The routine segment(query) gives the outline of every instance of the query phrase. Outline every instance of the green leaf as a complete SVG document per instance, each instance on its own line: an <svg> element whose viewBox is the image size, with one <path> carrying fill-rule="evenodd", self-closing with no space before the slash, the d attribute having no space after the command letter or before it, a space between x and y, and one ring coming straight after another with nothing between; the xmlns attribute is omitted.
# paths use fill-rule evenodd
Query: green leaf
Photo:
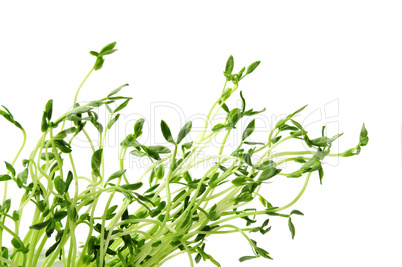
<svg viewBox="0 0 402 267"><path fill-rule="evenodd" d="M171 152L170 149L161 145L155 145L153 146L149 146L147 147L149 151L151 151L155 153L162 154L166 154Z"/></svg>
<svg viewBox="0 0 402 267"><path fill-rule="evenodd" d="M14 177L16 173L14 167L9 163L5 161L5 164L8 171L9 171Z"/></svg>
<svg viewBox="0 0 402 267"><path fill-rule="evenodd" d="M234 186L239 186L244 185L247 181L247 179L248 181L247 176L242 176L238 177L232 180L232 184L236 185Z"/></svg>
<svg viewBox="0 0 402 267"><path fill-rule="evenodd" d="M154 248L159 246L162 242L160 239L159 241L157 241L153 243L152 243L151 247Z"/></svg>
<svg viewBox="0 0 402 267"><path fill-rule="evenodd" d="M132 134L128 134L130 135L127 135L125 139L120 143L121 146L126 147L134 147L139 148L140 146L140 145L136 140L135 136Z"/></svg>
<svg viewBox="0 0 402 267"><path fill-rule="evenodd" d="M116 108L113 112L114 113L116 113L121 110L125 108L128 104L131 99L128 99L125 101Z"/></svg>
<svg viewBox="0 0 402 267"><path fill-rule="evenodd" d="M48 122L50 122L52 115L53 101L51 98L47 103L45 107L45 114L46 112Z"/></svg>
<svg viewBox="0 0 402 267"><path fill-rule="evenodd" d="M304 216L304 215L301 211L297 210L292 210L289 215L295 214L298 215Z"/></svg>
<svg viewBox="0 0 402 267"><path fill-rule="evenodd" d="M274 144L278 142L281 138L283 136L278 136L276 137L271 140L272 144Z"/></svg>
<svg viewBox="0 0 402 267"><path fill-rule="evenodd" d="M61 140L67 137L67 134L74 133L75 133L76 129L76 127L72 127L70 128L69 128L59 132L56 136L53 137L54 140Z"/></svg>
<svg viewBox="0 0 402 267"><path fill-rule="evenodd" d="M186 190L183 190L181 191L174 197L173 202L175 202L181 198L186 192Z"/></svg>
<svg viewBox="0 0 402 267"><path fill-rule="evenodd" d="M244 112L245 111L246 103L246 102L243 96L242 91L240 91L240 95L242 102L242 107L241 111Z"/></svg>
<svg viewBox="0 0 402 267"><path fill-rule="evenodd" d="M289 115L288 114L288 118L292 118L293 117L305 109L308 105L306 105L304 106L293 113Z"/></svg>
<svg viewBox="0 0 402 267"><path fill-rule="evenodd" d="M18 174L17 179L23 183L24 184L28 183L27 182L28 174L28 170L27 168L25 169L21 172Z"/></svg>
<svg viewBox="0 0 402 267"><path fill-rule="evenodd" d="M258 256L244 256L240 258L239 257L239 262L242 262L253 259L260 257Z"/></svg>
<svg viewBox="0 0 402 267"><path fill-rule="evenodd" d="M101 55L106 52L114 49L114 48L116 44L116 42L111 42L113 43L110 43L103 47L99 53Z"/></svg>
<svg viewBox="0 0 402 267"><path fill-rule="evenodd" d="M106 51L101 54L101 56L103 56L111 54L115 52L116 51L118 50L116 49L113 49Z"/></svg>
<svg viewBox="0 0 402 267"><path fill-rule="evenodd" d="M333 136L330 140L330 144L331 143L337 139L344 134L342 133L338 134L337 134Z"/></svg>
<svg viewBox="0 0 402 267"><path fill-rule="evenodd" d="M67 175L66 181L65 184L65 192L68 192L70 185L73 179L73 174L70 170Z"/></svg>
<svg viewBox="0 0 402 267"><path fill-rule="evenodd" d="M161 159L159 155L159 153L155 152L152 150L148 149L148 147L144 146L141 145L141 147L148 156L156 160L160 160Z"/></svg>
<svg viewBox="0 0 402 267"><path fill-rule="evenodd" d="M290 217L289 216L288 222L288 226L291 233L292 239L294 239L295 235L295 228Z"/></svg>
<svg viewBox="0 0 402 267"><path fill-rule="evenodd" d="M260 63L260 61L257 61L253 63L248 66L247 70L246 75L251 73L257 68Z"/></svg>
<svg viewBox="0 0 402 267"><path fill-rule="evenodd" d="M216 220L217 219L216 208L217 210L217 206L215 203L214 205L210 210L209 214L208 215L208 219L212 221Z"/></svg>
<svg viewBox="0 0 402 267"><path fill-rule="evenodd" d="M0 182L5 181L11 180L12 179L9 175L5 174L6 175L0 175Z"/></svg>
<svg viewBox="0 0 402 267"><path fill-rule="evenodd" d="M41 125L41 131L43 132L47 131L48 127L47 116L46 112L43 112L42 120Z"/></svg>
<svg viewBox="0 0 402 267"><path fill-rule="evenodd" d="M115 205L109 208L108 209L106 214L108 215L113 214L113 212L117 209L118 205Z"/></svg>
<svg viewBox="0 0 402 267"><path fill-rule="evenodd" d="M263 110L257 111L253 111L253 109L251 109L242 113L244 114L242 115L247 116L251 116L265 112L266 108L261 109Z"/></svg>
<svg viewBox="0 0 402 267"><path fill-rule="evenodd" d="M290 119L291 122L298 128L303 131L304 131L303 126L302 128L301 124L294 120Z"/></svg>
<svg viewBox="0 0 402 267"><path fill-rule="evenodd" d="M92 156L91 161L91 167L94 175L98 177L100 177L100 165L101 165L103 149L98 149L100 150L95 151Z"/></svg>
<svg viewBox="0 0 402 267"><path fill-rule="evenodd" d="M172 135L170 129L165 121L162 120L161 123L161 127L162 133L165 139L169 142L173 144L175 144L174 139L173 141Z"/></svg>
<svg viewBox="0 0 402 267"><path fill-rule="evenodd" d="M13 247L17 249L17 250L22 248L23 247L20 241L15 238L14 237L11 241L11 243L13 246Z"/></svg>
<svg viewBox="0 0 402 267"><path fill-rule="evenodd" d="M187 211L185 214L184 219L183 217L182 223L180 227L180 228L184 229L191 224L192 214L190 211Z"/></svg>
<svg viewBox="0 0 402 267"><path fill-rule="evenodd" d="M66 142L63 140L54 140L55 146L59 149L60 149L61 152L65 153L69 153L73 150L71 150L71 146Z"/></svg>
<svg viewBox="0 0 402 267"><path fill-rule="evenodd" d="M271 160L265 160L264 162L259 165L258 164L257 170L264 170L268 168L272 168L270 167L274 168L275 166L275 162L274 162Z"/></svg>
<svg viewBox="0 0 402 267"><path fill-rule="evenodd" d="M57 242L50 247L49 248L46 252L45 255L45 257L48 257L51 253L55 251L58 246L60 242L59 240L58 242Z"/></svg>
<svg viewBox="0 0 402 267"><path fill-rule="evenodd" d="M232 55L231 54L227 61L225 68L225 74L231 74L233 70L234 66L234 60Z"/></svg>
<svg viewBox="0 0 402 267"><path fill-rule="evenodd" d="M319 174L320 184L322 184L322 179L324 175L324 172L322 167L318 169Z"/></svg>
<svg viewBox="0 0 402 267"><path fill-rule="evenodd" d="M274 167L269 167L263 171L258 179L260 181L264 181L273 177L281 172L281 169L277 169Z"/></svg>
<svg viewBox="0 0 402 267"><path fill-rule="evenodd" d="M155 207L155 205L151 200L144 196L137 193L134 193L138 199L142 201L142 202L146 202L151 204L151 205Z"/></svg>
<svg viewBox="0 0 402 267"><path fill-rule="evenodd" d="M242 139L243 141L253 133L255 129L255 120L252 120L248 125L244 131L242 135Z"/></svg>
<svg viewBox="0 0 402 267"><path fill-rule="evenodd" d="M166 201L161 201L158 205L158 209L161 210L163 210L166 206Z"/></svg>
<svg viewBox="0 0 402 267"><path fill-rule="evenodd" d="M64 182L60 177L61 176L58 176L54 178L54 182L55 188L58 193L62 195L65 193L66 186Z"/></svg>
<svg viewBox="0 0 402 267"><path fill-rule="evenodd" d="M97 57L97 59L94 66L94 70L96 71L102 68L104 61L105 60L101 57Z"/></svg>
<svg viewBox="0 0 402 267"><path fill-rule="evenodd" d="M121 86L109 93L107 97L108 98L116 94L123 88L129 85L130 84L125 84Z"/></svg>
<svg viewBox="0 0 402 267"><path fill-rule="evenodd" d="M127 190L136 190L142 187L143 183L141 182L138 183L123 185L120 187Z"/></svg>
<svg viewBox="0 0 402 267"><path fill-rule="evenodd" d="M112 129L111 128L115 122L119 119L120 114L116 114L114 118L111 120L109 122L107 126L108 129Z"/></svg>
<svg viewBox="0 0 402 267"><path fill-rule="evenodd" d="M189 149L192 147L193 143L193 141L189 142L187 142L182 145L182 148Z"/></svg>
<svg viewBox="0 0 402 267"><path fill-rule="evenodd" d="M192 178L189 172L188 171L184 173L183 176L184 180L189 184L193 182L192 179Z"/></svg>
<svg viewBox="0 0 402 267"><path fill-rule="evenodd" d="M288 174L287 177L290 178L297 178L302 176L303 172L302 170L299 170Z"/></svg>
<svg viewBox="0 0 402 267"><path fill-rule="evenodd" d="M246 69L244 66L239 72L238 74L239 78L241 78L243 74Z"/></svg>
<svg viewBox="0 0 402 267"><path fill-rule="evenodd" d="M3 212L8 213L9 209L10 211L11 203L11 199L6 199L8 200L5 200L1 206L1 211L5 211Z"/></svg>
<svg viewBox="0 0 402 267"><path fill-rule="evenodd" d="M330 141L330 139L326 137L318 137L320 138L316 138L312 140L311 139L311 144L315 146L324 147L328 146Z"/></svg>
<svg viewBox="0 0 402 267"><path fill-rule="evenodd" d="M318 158L315 156L312 157L312 158L302 165L301 170L305 171L307 170L317 162Z"/></svg>
<svg viewBox="0 0 402 267"><path fill-rule="evenodd" d="M260 142L251 142L245 141L244 144L251 145L266 145L264 143Z"/></svg>
<svg viewBox="0 0 402 267"><path fill-rule="evenodd" d="M258 247L256 247L255 250L257 253L259 255L263 257L268 259L272 259L269 255L269 253L263 249Z"/></svg>
<svg viewBox="0 0 402 267"><path fill-rule="evenodd" d="M71 115L75 115L79 114L86 113L94 108L87 106L83 106L81 107L75 107L74 110L73 110L68 114Z"/></svg>
<svg viewBox="0 0 402 267"><path fill-rule="evenodd" d="M201 254L199 253L198 252L195 258L195 262L198 264L202 258Z"/></svg>
<svg viewBox="0 0 402 267"><path fill-rule="evenodd" d="M300 163L306 163L306 160L301 156L297 156L299 157L294 158L294 161Z"/></svg>
<svg viewBox="0 0 402 267"><path fill-rule="evenodd" d="M91 51L89 52L92 56L96 56L96 58L99 54L99 53L95 51Z"/></svg>
<svg viewBox="0 0 402 267"><path fill-rule="evenodd" d="M176 143L179 144L191 130L192 126L192 122L190 121L186 123L181 129L178 135Z"/></svg>
<svg viewBox="0 0 402 267"><path fill-rule="evenodd" d="M298 131L299 129L297 127L288 125L286 124L283 125L277 129L280 131Z"/></svg>
<svg viewBox="0 0 402 267"><path fill-rule="evenodd" d="M2 106L6 111L6 112L2 110L0 110L0 115L1 115L6 119L17 127L21 129L22 130L24 130L22 126L16 121L14 120L13 116L9 110L4 106L2 104Z"/></svg>
<svg viewBox="0 0 402 267"><path fill-rule="evenodd" d="M367 145L369 140L368 135L368 133L365 127L365 124L363 124L360 134L359 143L360 146L365 146Z"/></svg>
<svg viewBox="0 0 402 267"><path fill-rule="evenodd" d="M219 100L219 104L225 112L229 113L229 109L227 105L226 106L226 102L225 104L222 100Z"/></svg>
<svg viewBox="0 0 402 267"><path fill-rule="evenodd" d="M60 221L67 216L68 212L66 211L58 211L54 214L54 218L58 221Z"/></svg>
<svg viewBox="0 0 402 267"><path fill-rule="evenodd" d="M218 124L214 126L213 125L212 131L215 132L216 132L224 128L228 127L228 125L226 124Z"/></svg>
<svg viewBox="0 0 402 267"><path fill-rule="evenodd" d="M153 186L148 189L144 192L144 194L152 192L157 188L158 188L160 184L157 184Z"/></svg>
<svg viewBox="0 0 402 267"><path fill-rule="evenodd" d="M221 96L221 101L219 102L222 102L226 100L230 97L232 93L232 89L230 88L226 88L223 92Z"/></svg>
<svg viewBox="0 0 402 267"><path fill-rule="evenodd" d="M253 166L250 155L248 153L244 153L243 155L243 159L248 165Z"/></svg>
<svg viewBox="0 0 402 267"><path fill-rule="evenodd" d="M242 117L242 113L240 109L239 108L235 108L230 111L228 115L228 123L227 123L229 126L234 128L234 127L241 118Z"/></svg>
<svg viewBox="0 0 402 267"><path fill-rule="evenodd" d="M137 120L134 126L134 138L136 139L140 136L142 135L142 131L143 125L145 121L143 118L141 118Z"/></svg>
<svg viewBox="0 0 402 267"><path fill-rule="evenodd" d="M51 220L50 218L49 220L39 223L29 226L30 229L36 230L40 230L44 228L48 225Z"/></svg>
<svg viewBox="0 0 402 267"><path fill-rule="evenodd" d="M142 151L135 149L131 151L130 154L131 154L138 157L142 157L148 155Z"/></svg>
<svg viewBox="0 0 402 267"><path fill-rule="evenodd" d="M119 178L126 172L126 169L122 169L124 170L120 170L115 172L108 178L107 182L108 182L114 179Z"/></svg>
<svg viewBox="0 0 402 267"><path fill-rule="evenodd" d="M13 211L12 217L14 222L18 222L20 218L20 216L18 212L19 211L14 210L16 211Z"/></svg>

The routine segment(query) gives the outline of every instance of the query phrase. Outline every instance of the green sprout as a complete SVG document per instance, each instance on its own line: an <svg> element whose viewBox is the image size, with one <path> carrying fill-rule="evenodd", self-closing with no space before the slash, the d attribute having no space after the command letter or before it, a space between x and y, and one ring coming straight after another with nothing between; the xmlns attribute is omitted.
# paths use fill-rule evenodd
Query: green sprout
<svg viewBox="0 0 402 267"><path fill-rule="evenodd" d="M59 261L65 266L120 266L124 267L143 266L161 266L167 261L181 254L188 254L190 267L203 260L220 266L206 247L208 237L213 235L238 233L250 244L252 254L238 258L241 262L261 257L272 260L270 254L249 237L250 233L265 234L271 230L269 223L272 216L287 218L291 239L295 237L295 227L292 221L293 215L304 215L298 210L289 210L302 196L313 173L317 173L321 184L324 176L323 165L325 157L346 157L357 155L368 142L367 130L363 124L357 146L340 153L331 153L332 144L343 134L327 137L323 127L321 136L312 137L296 118L307 106L301 108L282 119L271 129L267 131L266 141L252 142L248 139L255 132L256 120L251 120L241 134L236 148L229 154L224 153L229 135L239 130L237 126L244 119L264 112L265 108L260 110L246 109L246 101L241 91L240 96L242 107L230 109L225 101L237 92L241 80L255 71L261 61L255 62L235 73L233 56L229 57L224 72L225 81L222 91L208 112L201 133L189 142L193 122L187 121L178 132L170 130L167 121L161 120L160 128L167 145L146 145L141 140L145 120L141 117L133 126L133 131L121 141L115 171L110 174L105 174L105 141L108 132L119 119L120 113L130 103L131 97L119 96L120 91L128 85L122 85L103 98L80 105L77 101L78 93L91 73L101 69L104 63L104 57L116 51L114 42L103 47L100 52L90 51L97 60L75 93L72 109L58 117L53 115L53 101L49 100L45 106L41 122L41 135L34 149L22 163L23 168L17 172L16 164L26 140L25 130L6 107L0 108L0 115L21 130L23 137L22 146L11 163L5 161L6 173L0 176L0 181L4 187L3 200L0 209L0 266L38 266L39 259L44 252L45 259L41 266L51 266ZM261 189L277 179L305 178L304 185L296 197L284 206L274 206L275 200L262 195ZM78 173L75 164L86 148L75 148L73 144L79 134L88 140L91 152L90 165L85 173ZM138 158L147 157L151 163L138 177L130 177L124 164L125 154ZM24 209L29 204L35 206L29 229L19 232ZM16 192L8 199L7 185L8 181L16 182L20 199L17 210L11 210L11 201L17 202ZM215 152L206 157L200 157L201 152L218 136L223 136L223 140ZM290 140L298 140L305 149L277 152L281 145ZM108 113L107 125L101 125L96 108L105 106ZM87 231L87 238L79 245L77 227L84 227ZM205 162L212 163L201 175L194 173L194 168ZM4 235L11 237L11 249L2 245ZM227 114L224 122L216 123L216 116L220 112ZM88 127L95 127L95 136L90 136ZM99 198L106 198L106 205L99 205ZM99 145L94 146L93 139L99 140ZM296 163L287 168L286 162ZM74 126L65 129L66 123Z"/></svg>

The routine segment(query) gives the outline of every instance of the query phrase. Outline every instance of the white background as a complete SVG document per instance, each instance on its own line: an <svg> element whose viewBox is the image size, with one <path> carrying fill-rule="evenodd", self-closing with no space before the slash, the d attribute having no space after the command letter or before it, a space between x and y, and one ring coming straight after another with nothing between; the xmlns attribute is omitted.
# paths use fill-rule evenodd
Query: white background
<svg viewBox="0 0 402 267"><path fill-rule="evenodd" d="M339 143L339 151L355 146L363 121L368 129L370 141L358 157L346 158L327 166L323 186L319 185L318 178L313 176L305 194L295 207L305 213L305 217L294 217L297 234L295 240L291 240L286 220L272 220L273 230L264 236L256 237L262 247L269 251L274 261L257 260L243 263L236 261L240 256L251 255L251 249L239 235L221 236L209 240L206 249L224 266L350 266L401 266L400 252L402 248L401 213L401 116L400 101L402 63L401 6L399 1L153 1L143 5L138 1L70 1L65 3L50 1L19 1L0 4L0 103L7 106L28 131L28 143L23 156L27 156L40 133L40 122L44 105L49 98L54 99L55 114L61 114L71 106L75 90L95 60L87 52L91 50L98 50L107 43L117 41L118 52L106 58L104 68L92 76L79 96L80 101L99 99L121 84L131 84L123 93L134 98L126 113L149 118L164 119L172 124L172 130L177 132L180 124L177 115L166 113L153 114L151 106L163 101L178 106L187 117L206 113L220 93L224 80L222 73L228 55L234 55L236 71L256 60L263 61L253 75L244 80L241 86L249 106L258 109L266 106L268 118L292 112L305 104L310 104L300 118L304 118L318 110L323 117L314 120L324 124L332 122L344 135ZM20 141L20 133L6 121L0 119L0 160L12 161ZM282 205L294 198L302 184L297 181L282 180L287 184L271 194L279 197ZM170 261L166 266L189 266L187 256ZM319 128L313 129L312 135L319 135ZM198 266L213 266L208 261Z"/></svg>

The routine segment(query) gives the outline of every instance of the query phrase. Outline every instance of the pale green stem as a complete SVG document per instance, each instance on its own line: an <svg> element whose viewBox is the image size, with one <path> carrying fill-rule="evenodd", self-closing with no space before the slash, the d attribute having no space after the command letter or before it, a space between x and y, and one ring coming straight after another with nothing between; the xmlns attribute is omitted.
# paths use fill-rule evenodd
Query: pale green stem
<svg viewBox="0 0 402 267"><path fill-rule="evenodd" d="M273 210L272 212L276 212L284 210L292 206L298 201L305 191L309 181L311 174L311 172L309 172L306 177L306 179L304 184L301 190L294 200L292 201L288 204L284 206Z"/></svg>
<svg viewBox="0 0 402 267"><path fill-rule="evenodd" d="M87 79L92 72L93 70L94 72L94 66L88 73L85 77L84 79L79 86L76 92L74 99L74 107L77 102L77 98L80 91L80 90Z"/></svg>

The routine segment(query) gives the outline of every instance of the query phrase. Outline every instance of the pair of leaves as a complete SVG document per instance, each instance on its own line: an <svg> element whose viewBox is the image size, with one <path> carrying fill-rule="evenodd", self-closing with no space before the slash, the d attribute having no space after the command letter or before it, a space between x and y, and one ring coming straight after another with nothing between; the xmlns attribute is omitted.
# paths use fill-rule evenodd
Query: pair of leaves
<svg viewBox="0 0 402 267"><path fill-rule="evenodd" d="M232 81L235 83L237 83L243 78L247 75L251 73L257 68L260 63L260 61L258 61L254 62L247 67L247 71L245 67L244 67L240 70L238 74L232 74L234 66L234 59L232 55L230 55L226 63L224 74L225 78L226 76L227 81ZM246 74L243 76L244 71L246 71Z"/></svg>
<svg viewBox="0 0 402 267"><path fill-rule="evenodd" d="M359 138L359 144L354 148L349 149L345 151L340 155L343 157L347 157L359 154L361 150L361 146L365 146L367 145L369 140L368 133L365 127L365 124L362 125L364 126L362 126Z"/></svg>
<svg viewBox="0 0 402 267"><path fill-rule="evenodd" d="M291 120L295 125L297 127L301 130L303 130L302 126L297 122L290 119L292 118L299 113L304 110L307 106L308 105L306 105L301 108L297 110L291 114L289 114L286 118L282 119L276 123L275 128L281 129L281 127L283 127L287 121Z"/></svg>
<svg viewBox="0 0 402 267"><path fill-rule="evenodd" d="M288 226L291 233L292 239L294 239L296 231L295 232L295 228L290 216L293 214L300 215L300 216L304 216L304 214L298 210L292 210L290 214L289 213Z"/></svg>
<svg viewBox="0 0 402 267"><path fill-rule="evenodd" d="M169 127L166 122L162 120L161 123L161 130L164 137L168 142L173 144L175 145L180 143L187 135L191 130L192 126L192 122L190 121L185 124L181 129L175 142L173 138Z"/></svg>
<svg viewBox="0 0 402 267"><path fill-rule="evenodd" d="M16 252L23 252L21 253L25 254L29 252L29 248L24 246L24 244L21 240L21 239L18 238L18 239L14 237L11 241L12 246L14 247Z"/></svg>
<svg viewBox="0 0 402 267"><path fill-rule="evenodd" d="M202 246L196 247L197 252L198 252L195 258L195 262L198 263L199 263L202 258L204 262L205 261L208 260L216 266L218 267L222 267L221 266L210 254L208 254L204 251L205 247L205 242Z"/></svg>
<svg viewBox="0 0 402 267"><path fill-rule="evenodd" d="M90 54L96 57L97 57L96 61L94 65L94 69L95 71L101 69L104 63L104 59L103 56L108 55L113 53L118 50L114 48L117 42L113 42L103 47L100 51L101 52L91 51L90 50Z"/></svg>
<svg viewBox="0 0 402 267"><path fill-rule="evenodd" d="M70 171L69 171L65 182L60 176L55 177L53 181L56 190L60 195L64 195L64 193L68 192L70 186L73 179L73 173Z"/></svg>
<svg viewBox="0 0 402 267"><path fill-rule="evenodd" d="M20 123L19 123L16 121L15 121L13 116L9 110L4 106L1 106L5 109L3 110L0 109L0 115L1 115L7 120L13 124L17 127L22 130L24 130Z"/></svg>
<svg viewBox="0 0 402 267"><path fill-rule="evenodd" d="M239 259L240 262L242 262L253 259L261 257L272 260L273 258L269 256L269 253L265 250L257 246L257 242L253 240L250 241L253 243L250 243L251 246L255 255L253 256L244 256L240 258Z"/></svg>

